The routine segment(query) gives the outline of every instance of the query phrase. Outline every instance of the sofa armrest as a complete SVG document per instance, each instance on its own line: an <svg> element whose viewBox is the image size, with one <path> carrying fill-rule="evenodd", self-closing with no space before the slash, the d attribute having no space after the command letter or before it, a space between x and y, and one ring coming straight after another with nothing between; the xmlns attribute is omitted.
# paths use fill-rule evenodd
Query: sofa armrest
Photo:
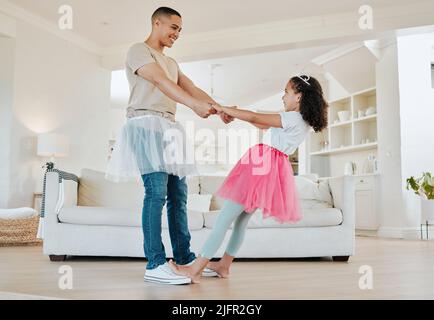
<svg viewBox="0 0 434 320"><path fill-rule="evenodd" d="M343 216L343 225L350 227L355 230L355 183L356 179L352 176L342 176L340 177L327 178L329 184L333 200L334 207L341 209Z"/></svg>
<svg viewBox="0 0 434 320"><path fill-rule="evenodd" d="M41 217L45 218L46 223L51 222L58 223L57 215L63 206L77 206L78 188L78 178L76 175L55 169L46 171L44 179L43 194L41 212Z"/></svg>

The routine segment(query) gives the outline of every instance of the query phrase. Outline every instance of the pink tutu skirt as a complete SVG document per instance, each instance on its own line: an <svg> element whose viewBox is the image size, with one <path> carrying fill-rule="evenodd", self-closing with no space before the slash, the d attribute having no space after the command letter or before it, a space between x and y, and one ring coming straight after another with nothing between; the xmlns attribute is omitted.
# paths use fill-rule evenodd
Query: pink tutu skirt
<svg viewBox="0 0 434 320"><path fill-rule="evenodd" d="M263 217L274 217L279 223L292 222L296 222L301 219L301 215L298 196L296 190L292 168L287 155L280 151L270 146L263 144L259 144L250 148L237 163L223 183L215 195L227 199L245 206L245 212L251 213L257 208L262 209Z"/></svg>

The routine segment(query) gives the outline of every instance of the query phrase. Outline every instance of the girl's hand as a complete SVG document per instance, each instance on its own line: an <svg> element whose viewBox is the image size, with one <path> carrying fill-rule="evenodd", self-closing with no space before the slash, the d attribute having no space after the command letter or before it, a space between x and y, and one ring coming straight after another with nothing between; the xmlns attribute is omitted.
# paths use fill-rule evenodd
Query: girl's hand
<svg viewBox="0 0 434 320"><path fill-rule="evenodd" d="M220 115L222 119L225 124L231 123L235 118L232 116L223 111ZM237 107L232 107L235 108Z"/></svg>
<svg viewBox="0 0 434 320"><path fill-rule="evenodd" d="M222 106L218 104L213 104L214 111L215 109L218 115L220 115L221 120L226 124L228 124L234 121L234 117L231 116L226 113L225 110L227 110L227 108Z"/></svg>
<svg viewBox="0 0 434 320"><path fill-rule="evenodd" d="M217 111L218 114L221 114L223 111L223 107L221 105L217 104L213 104L213 108Z"/></svg>

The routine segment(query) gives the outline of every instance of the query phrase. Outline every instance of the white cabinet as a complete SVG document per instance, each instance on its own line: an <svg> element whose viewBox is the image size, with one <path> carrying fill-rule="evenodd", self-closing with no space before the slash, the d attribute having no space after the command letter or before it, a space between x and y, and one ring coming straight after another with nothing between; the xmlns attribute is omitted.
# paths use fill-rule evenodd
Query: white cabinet
<svg viewBox="0 0 434 320"><path fill-rule="evenodd" d="M376 208L377 200L377 175L370 175L368 176L356 176L356 193L355 197L356 205L356 229L365 230L378 230L378 216Z"/></svg>

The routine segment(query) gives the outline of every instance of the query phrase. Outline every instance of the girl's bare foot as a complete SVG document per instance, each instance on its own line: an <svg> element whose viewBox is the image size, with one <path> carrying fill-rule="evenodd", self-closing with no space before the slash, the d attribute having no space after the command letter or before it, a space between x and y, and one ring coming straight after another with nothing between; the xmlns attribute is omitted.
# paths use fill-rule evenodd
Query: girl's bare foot
<svg viewBox="0 0 434 320"><path fill-rule="evenodd" d="M192 281L192 283L200 283L201 273L195 273L194 268L191 266L180 266L173 262L173 260L169 260L169 266L170 268L175 274L184 276L189 277Z"/></svg>
<svg viewBox="0 0 434 320"><path fill-rule="evenodd" d="M207 264L207 268L208 268L216 272L217 272L218 275L223 278L228 278L229 276L229 268L223 265L220 261L216 262L211 262L211 261Z"/></svg>

